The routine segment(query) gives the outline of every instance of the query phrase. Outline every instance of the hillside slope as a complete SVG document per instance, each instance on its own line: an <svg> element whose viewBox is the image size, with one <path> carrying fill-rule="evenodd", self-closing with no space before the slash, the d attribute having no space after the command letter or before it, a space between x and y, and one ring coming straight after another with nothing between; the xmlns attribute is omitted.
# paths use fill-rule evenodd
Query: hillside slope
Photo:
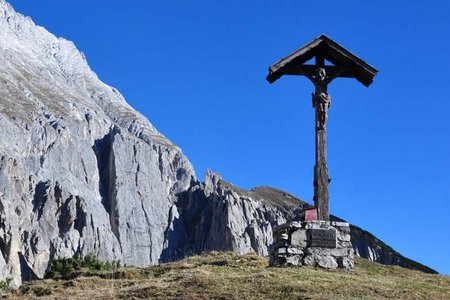
<svg viewBox="0 0 450 300"><path fill-rule="evenodd" d="M45 280L28 283L12 294L7 295L6 299L58 299L62 298L79 299L249 299L450 299L450 276L431 275L398 267L384 266L358 257L353 273L338 271L327 271L319 269L301 268L268 268L268 259L251 254L241 256L231 253L220 253L216 252L144 269L122 268L114 272L97 274L80 273L64 280Z"/></svg>

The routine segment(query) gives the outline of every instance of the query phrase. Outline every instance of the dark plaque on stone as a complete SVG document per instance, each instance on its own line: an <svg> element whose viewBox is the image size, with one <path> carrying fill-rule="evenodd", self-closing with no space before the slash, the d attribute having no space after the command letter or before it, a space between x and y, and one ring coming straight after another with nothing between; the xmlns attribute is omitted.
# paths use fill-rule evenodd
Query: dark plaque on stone
<svg viewBox="0 0 450 300"><path fill-rule="evenodd" d="M332 229L310 229L307 231L307 235L310 247L335 248L336 248L336 231Z"/></svg>

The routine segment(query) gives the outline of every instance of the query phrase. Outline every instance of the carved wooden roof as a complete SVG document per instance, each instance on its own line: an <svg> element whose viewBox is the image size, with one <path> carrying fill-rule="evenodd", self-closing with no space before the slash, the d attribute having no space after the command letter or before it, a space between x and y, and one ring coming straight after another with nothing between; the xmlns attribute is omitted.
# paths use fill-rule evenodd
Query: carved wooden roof
<svg viewBox="0 0 450 300"><path fill-rule="evenodd" d="M373 82L373 79L378 72L378 70L371 66L355 55L325 35L321 35L303 47L297 50L269 67L269 74L266 79L271 83L275 82L279 78L284 75L304 75L305 71L317 67L310 65L304 65L304 63L315 57L320 57L332 63L335 71L339 70L339 77L355 78L367 87Z"/></svg>

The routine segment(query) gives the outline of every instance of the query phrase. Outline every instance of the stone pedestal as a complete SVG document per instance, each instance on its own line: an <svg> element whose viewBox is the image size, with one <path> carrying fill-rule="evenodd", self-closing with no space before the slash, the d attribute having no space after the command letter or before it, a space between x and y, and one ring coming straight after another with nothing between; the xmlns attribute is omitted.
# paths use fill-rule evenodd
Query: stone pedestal
<svg viewBox="0 0 450 300"><path fill-rule="evenodd" d="M354 266L354 253L350 239L350 228L348 223L344 222L312 221L290 222L279 226L274 229L274 241L270 255L270 266L281 267L288 266L299 267L303 266L320 267L330 269L343 268L347 270L352 270Z"/></svg>

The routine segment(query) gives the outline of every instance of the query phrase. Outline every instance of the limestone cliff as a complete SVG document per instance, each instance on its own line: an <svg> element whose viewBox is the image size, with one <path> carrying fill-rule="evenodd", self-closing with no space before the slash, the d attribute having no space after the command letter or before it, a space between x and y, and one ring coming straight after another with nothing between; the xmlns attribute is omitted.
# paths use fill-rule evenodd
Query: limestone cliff
<svg viewBox="0 0 450 300"><path fill-rule="evenodd" d="M267 188L244 191L230 185L211 172L206 177L205 183L198 182L192 166L179 148L155 129L146 118L131 108L117 90L101 82L89 67L84 57L71 42L54 36L28 18L17 13L4 0L0 2L0 281L12 276L15 287L24 279L43 277L51 259L93 253L103 260L118 260L129 265L144 266L208 250L231 250L241 253L255 251L261 255L267 255L273 226L292 218L306 204L287 193Z"/></svg>
<svg viewBox="0 0 450 300"><path fill-rule="evenodd" d="M0 280L12 275L18 285L21 277L42 277L51 258L71 256L78 253L93 253L104 260L120 260L124 263L141 266L157 263L163 250L165 229L169 226L169 215L177 194L187 189L195 175L192 167L179 148L158 132L145 118L130 107L117 90L101 82L90 69L84 57L71 42L54 36L25 17L15 12L10 5L0 0L0 239Z"/></svg>

